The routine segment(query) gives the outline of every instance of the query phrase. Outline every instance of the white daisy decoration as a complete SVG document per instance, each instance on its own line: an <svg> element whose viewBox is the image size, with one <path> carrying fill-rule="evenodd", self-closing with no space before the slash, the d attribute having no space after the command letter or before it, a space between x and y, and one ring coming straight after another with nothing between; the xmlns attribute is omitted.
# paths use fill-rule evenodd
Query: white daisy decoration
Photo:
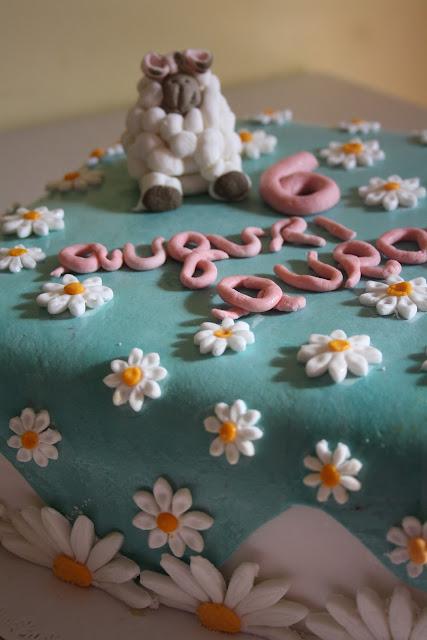
<svg viewBox="0 0 427 640"><path fill-rule="evenodd" d="M211 353L215 356L219 356L223 354L228 347L234 351L239 352L244 351L247 345L255 343L255 338L248 323L240 321L236 322L230 318L226 318L219 324L208 322L201 323L200 330L194 335L194 343L200 347L200 352L203 354Z"/></svg>
<svg viewBox="0 0 427 640"><path fill-rule="evenodd" d="M8 269L11 273L18 273L23 269L34 269L37 263L43 261L46 257L45 253L40 248L34 247L29 247L27 248L21 244L10 248L0 248L0 270L4 270Z"/></svg>
<svg viewBox="0 0 427 640"><path fill-rule="evenodd" d="M32 408L25 408L20 415L11 419L9 423L9 428L15 433L8 439L7 444L12 448L17 449L17 460L20 462L29 462L33 460L39 466L45 468L48 464L49 460L58 460L58 451L55 445L63 439L60 432L50 427L50 417L48 412L44 410L36 414Z"/></svg>
<svg viewBox="0 0 427 640"><path fill-rule="evenodd" d="M204 539L199 532L204 531L212 527L215 520L204 512L191 510L192 502L192 494L188 488L182 488L174 493L169 483L163 478L158 478L153 487L153 493L146 491L140 491L134 494L133 499L136 504L141 510L133 519L133 525L140 529L149 531L148 544L151 549L157 549L167 544L174 555L178 557L182 557L187 547L200 554L204 548Z"/></svg>
<svg viewBox="0 0 427 640"><path fill-rule="evenodd" d="M73 525L64 516L54 509L49 507L38 508L30 506L23 509L19 512L8 512L6 523L7 529L0 537L0 545L13 554L32 563L48 568L57 579L82 588L94 587L102 590L133 608L156 607L157 601L134 582L140 571L137 564L119 553L124 539L122 533L112 532L99 540L96 536L93 522L84 515L79 515Z"/></svg>
<svg viewBox="0 0 427 640"><path fill-rule="evenodd" d="M312 334L309 339L309 343L302 346L298 352L297 357L298 361L306 364L305 370L308 377L317 377L323 375L327 370L335 383L340 383L346 378L348 371L357 376L367 376L369 369L369 364L380 364L383 356L379 350L370 345L370 337L366 335L356 335L349 338L343 330L335 330L330 335Z"/></svg>
<svg viewBox="0 0 427 640"><path fill-rule="evenodd" d="M427 129L423 129L415 132L414 135L415 138L420 144L427 145Z"/></svg>
<svg viewBox="0 0 427 640"><path fill-rule="evenodd" d="M85 165L92 167L96 166L101 163L107 163L123 157L125 153L122 143L117 143L105 148L96 148L91 151Z"/></svg>
<svg viewBox="0 0 427 640"><path fill-rule="evenodd" d="M234 465L238 463L241 455L252 457L255 455L255 448L253 442L259 439L263 436L263 432L259 427L255 426L262 414L256 410L249 410L243 400L237 400L230 406L224 403L217 403L214 408L215 416L210 416L204 420L204 424L206 431L216 435L210 446L209 452L211 456L218 457L224 454L229 464Z"/></svg>
<svg viewBox="0 0 427 640"><path fill-rule="evenodd" d="M427 283L425 277L419 277L406 281L398 275L392 275L383 282L367 281L365 291L359 298L360 303L365 306L375 307L378 314L384 316L393 314L397 317L407 320L411 319L416 315L417 311L427 311Z"/></svg>
<svg viewBox="0 0 427 640"><path fill-rule="evenodd" d="M209 630L232 634L243 632L270 640L298 640L301 636L291 627L306 617L308 610L305 606L284 598L290 587L290 581L283 578L277 578L254 583L259 571L259 565L251 562L244 562L235 569L227 584L223 576L214 565L202 556L192 556L189 564L164 553L160 563L167 575L151 571L141 571L141 584L157 595L161 604L194 614L203 626Z"/></svg>
<svg viewBox="0 0 427 640"><path fill-rule="evenodd" d="M269 154L273 152L277 144L277 136L269 135L263 130L250 131L243 129L238 132L242 145L241 152L243 156L252 159L258 159L263 154Z"/></svg>
<svg viewBox="0 0 427 640"><path fill-rule="evenodd" d="M113 373L106 376L103 381L108 387L114 389L113 399L113 403L116 407L128 403L135 412L141 411L145 398L158 399L161 395L161 389L158 382L166 377L167 373L166 369L160 366L160 357L158 353L149 353L144 356L143 351L138 348L134 348L130 353L127 361L115 359L111 363L111 369Z"/></svg>
<svg viewBox="0 0 427 640"><path fill-rule="evenodd" d="M397 547L387 555L393 564L398 565L405 563L408 575L412 578L418 578L422 573L427 562L427 521L423 525L416 517L408 516L402 519L401 527L392 527L387 534L387 541Z"/></svg>
<svg viewBox="0 0 427 640"><path fill-rule="evenodd" d="M347 132L353 135L358 133L363 134L375 133L381 130L381 126L380 122L375 121L371 121L363 119L357 118L352 119L339 122L339 129Z"/></svg>
<svg viewBox="0 0 427 640"><path fill-rule="evenodd" d="M98 186L103 182L104 177L104 173L101 171L89 169L88 167L82 167L77 170L66 173L61 179L50 182L45 186L48 191L68 192L73 190L78 191L85 191L90 188Z"/></svg>
<svg viewBox="0 0 427 640"><path fill-rule="evenodd" d="M43 293L39 294L36 300L39 305L47 308L48 313L55 315L65 312L68 309L72 316L78 317L84 314L87 309L94 309L99 307L113 298L113 291L108 287L104 286L100 277L96 276L80 281L74 276L70 274L65 274L62 278L62 284L58 283L48 282L43 285Z"/></svg>
<svg viewBox="0 0 427 640"><path fill-rule="evenodd" d="M266 108L252 118L252 120L263 125L274 124L282 125L291 121L293 117L292 111L288 109L279 110L270 108Z"/></svg>
<svg viewBox="0 0 427 640"><path fill-rule="evenodd" d="M329 598L326 604L327 612L310 612L305 621L308 628L320 640L340 639L345 640L425 640L427 632L427 608L420 609L413 599L408 589L401 585L397 585L389 598L383 598L375 590L365 587L358 589L355 599L344 596L336 595Z"/></svg>
<svg viewBox="0 0 427 640"><path fill-rule="evenodd" d="M377 161L384 160L385 154L381 148L377 140L368 140L364 142L359 138L355 138L345 143L337 142L331 142L328 147L320 150L320 156L325 159L328 165L333 166L342 166L348 170L354 169L357 165L366 166L373 166Z"/></svg>
<svg viewBox="0 0 427 640"><path fill-rule="evenodd" d="M381 205L386 211L392 211L400 207L415 207L418 203L418 199L426 197L426 189L420 186L420 179L416 178L402 179L399 175L394 175L384 179L377 177L371 178L368 185L359 187L358 192L364 202L368 206L376 206Z"/></svg>
<svg viewBox="0 0 427 640"><path fill-rule="evenodd" d="M307 455L304 459L304 466L312 472L303 479L305 485L312 488L318 487L317 498L318 502L326 502L332 494L338 504L344 504L349 500L348 491L354 492L361 490L361 483L356 477L360 471L363 465L360 461L351 457L351 452L347 445L340 442L332 453L330 450L327 440L321 440L316 446L316 451L317 457Z"/></svg>
<svg viewBox="0 0 427 640"><path fill-rule="evenodd" d="M46 207L42 206L31 209L20 207L12 213L6 214L0 218L1 227L3 234L8 235L15 234L20 238L26 238L33 234L40 236L44 236L48 235L50 231L60 230L64 229L64 211L61 209L50 210Z"/></svg>

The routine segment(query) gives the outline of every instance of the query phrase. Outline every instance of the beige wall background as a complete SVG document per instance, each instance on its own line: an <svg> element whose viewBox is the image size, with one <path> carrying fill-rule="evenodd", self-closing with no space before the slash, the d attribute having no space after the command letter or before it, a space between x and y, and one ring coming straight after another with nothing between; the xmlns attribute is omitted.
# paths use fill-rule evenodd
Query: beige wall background
<svg viewBox="0 0 427 640"><path fill-rule="evenodd" d="M215 56L215 69L225 85L254 81L265 77L307 71L326 72L427 105L427 0L275 0L80 0L0 0L0 129L9 129L84 114L104 111L129 104L135 99L135 84L140 76L139 64L143 54L150 50L166 51L177 48L200 47L212 49Z"/></svg>

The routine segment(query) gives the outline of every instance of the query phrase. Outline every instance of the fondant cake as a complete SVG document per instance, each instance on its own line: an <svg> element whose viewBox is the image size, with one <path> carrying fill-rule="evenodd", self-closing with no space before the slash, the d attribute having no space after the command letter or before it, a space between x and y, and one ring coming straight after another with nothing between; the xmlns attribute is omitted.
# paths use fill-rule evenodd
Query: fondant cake
<svg viewBox="0 0 427 640"><path fill-rule="evenodd" d="M328 599L327 613L310 613L302 596L300 604L285 597L289 586L286 575L255 583L259 567L249 556L225 582L218 569L253 532L295 504L321 508L363 543L402 583L427 592L427 506L425 496L425 415L427 292L425 269L427 259L425 147L409 135L382 132L379 123L350 119L333 128L294 124L287 113L270 111L238 125L240 136L235 133L233 115L221 95L221 109L229 114L226 134L203 116L203 86L220 86L210 71L195 62L208 59L195 52L179 58L179 74L168 57L146 58L144 92L153 80L165 92L136 117L132 109L122 145L93 151L84 166L49 184L50 193L36 203L0 217L3 234L0 262L3 309L1 316L0 451L28 481L48 506L16 511L0 506L0 544L11 553L50 568L57 577L81 587L97 586L135 608L164 605L195 613L206 628L232 633L242 630L266 638L296 639L308 629L323 640L424 640L427 614L416 614L407 589L398 586L389 605L366 585L349 599ZM179 135L166 151L182 162L147 174L147 157L162 126L162 149ZM195 78L183 113L172 87L175 75ZM220 135L233 141L234 161L212 161ZM199 171L206 194L186 195L187 177Z"/></svg>

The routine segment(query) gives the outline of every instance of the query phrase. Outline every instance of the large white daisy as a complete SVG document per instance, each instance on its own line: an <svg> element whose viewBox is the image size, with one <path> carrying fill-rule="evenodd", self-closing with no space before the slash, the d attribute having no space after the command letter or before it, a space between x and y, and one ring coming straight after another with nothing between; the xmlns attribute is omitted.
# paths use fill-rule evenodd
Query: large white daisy
<svg viewBox="0 0 427 640"><path fill-rule="evenodd" d="M373 166L376 162L384 159L385 155L377 140L368 140L364 142L359 138L355 138L345 143L333 141L325 148L320 151L320 156L325 159L328 165L333 166L337 166L341 165L348 170L354 169L357 165L366 166Z"/></svg>
<svg viewBox="0 0 427 640"><path fill-rule="evenodd" d="M138 348L134 348L130 353L127 361L115 359L111 363L111 368L113 373L106 376L102 381L109 387L115 389L113 396L113 404L118 407L128 402L133 410L137 412L141 410L146 396L153 399L158 399L161 395L161 389L157 381L161 380L166 377L167 373L166 369L160 366L160 356L156 353L149 353L144 356L143 351Z"/></svg>
<svg viewBox="0 0 427 640"><path fill-rule="evenodd" d="M357 591L355 599L339 595L330 597L326 604L327 612L311 613L306 617L306 625L320 640L424 640L427 636L427 608L421 610L413 600L409 590L401 585L397 585L390 598L383 599L376 591L366 587L362 588Z"/></svg>
<svg viewBox="0 0 427 640"><path fill-rule="evenodd" d="M228 347L237 352L245 351L247 345L255 343L255 338L248 323L241 321L235 322L230 318L226 318L219 324L208 322L201 323L200 330L194 335L194 343L199 346L201 354L211 353L215 356L219 356L223 354Z"/></svg>
<svg viewBox="0 0 427 640"><path fill-rule="evenodd" d="M78 191L85 191L90 188L98 186L103 182L104 174L102 171L92 170L86 167L82 167L77 170L66 173L61 179L47 183L46 188L49 191L69 192L73 190Z"/></svg>
<svg viewBox="0 0 427 640"><path fill-rule="evenodd" d="M420 186L420 178L413 178L403 179L397 175L393 175L385 179L377 177L371 178L368 185L359 187L358 191L367 206L376 206L381 205L388 211L392 211L400 207L415 207L418 203L418 199L426 197L426 189Z"/></svg>
<svg viewBox="0 0 427 640"><path fill-rule="evenodd" d="M387 541L397 546L388 556L392 563L397 565L405 563L408 575L413 578L419 577L423 571L427 561L427 521L423 525L417 518L410 516L403 518L401 527L392 527L387 534Z"/></svg>
<svg viewBox="0 0 427 640"><path fill-rule="evenodd" d="M189 565L165 553L159 563L169 576L150 571L142 571L141 576L141 584L158 595L161 604L195 614L202 625L210 630L233 634L244 632L270 640L298 640L301 636L290 627L304 619L308 611L306 607L298 603L283 599L290 586L289 580L277 578L254 583L260 569L256 563L243 562L233 573L227 584L224 578L211 562L201 556L191 557Z"/></svg>
<svg viewBox="0 0 427 640"><path fill-rule="evenodd" d="M49 210L47 207L41 206L33 209L29 209L20 207L12 213L4 215L0 219L1 228L3 233L7 235L15 234L20 238L26 238L32 234L40 236L44 236L48 235L50 231L64 229L64 211L60 209Z"/></svg>
<svg viewBox="0 0 427 640"><path fill-rule="evenodd" d="M398 317L408 320L414 317L418 311L427 311L427 283L425 277L419 277L406 281L399 276L393 275L386 279L385 282L367 281L365 291L359 298L361 304L367 306L375 307L378 314L384 316L394 314Z"/></svg>
<svg viewBox="0 0 427 640"><path fill-rule="evenodd" d="M10 447L17 449L17 460L20 462L28 462L32 460L40 467L47 467L49 460L58 460L58 450L54 445L61 441L62 437L59 431L50 428L50 417L48 412L44 410L36 414L32 408L25 408L20 415L12 418L9 423L9 428L16 434L9 438L7 442Z"/></svg>
<svg viewBox="0 0 427 640"><path fill-rule="evenodd" d="M243 400L237 400L230 406L225 403L217 403L214 408L216 416L210 416L204 420L205 430L216 435L215 439L211 443L209 452L212 456L217 457L225 453L226 458L229 463L233 465L238 463L241 453L245 456L251 457L255 455L255 449L253 441L260 439L263 435L263 431L255 425L261 417L261 413L256 410L249 410Z"/></svg>
<svg viewBox="0 0 427 640"><path fill-rule="evenodd" d="M146 491L138 491L133 497L135 503L142 510L133 519L134 526L140 529L149 531L148 544L150 548L156 549L168 544L173 554L178 557L182 557L187 546L194 551L201 553L204 548L204 541L202 535L198 532L209 529L214 523L214 519L202 511L190 511L192 504L192 494L188 488L182 488L174 493L169 483L163 478L158 478L153 487L153 493Z"/></svg>
<svg viewBox="0 0 427 640"><path fill-rule="evenodd" d="M30 506L23 509L19 512L3 512L3 526L0 519L0 544L11 553L30 562L49 568L58 579L82 588L95 587L104 591L133 608L143 608L156 605L156 601L133 581L140 571L137 564L119 553L124 537L120 532L113 532L100 539L96 537L93 522L86 516L80 514L72 525L64 516L54 509L49 507L38 508Z"/></svg>
<svg viewBox="0 0 427 640"><path fill-rule="evenodd" d="M360 461L351 457L351 452L347 445L339 443L333 452L330 451L328 443L325 439L316 444L316 451L317 457L307 455L304 459L304 466L312 472L303 479L304 484L309 487L319 487L317 494L317 500L320 502L326 502L332 494L337 503L344 504L348 501L348 491L359 491L361 488L361 483L356 477L360 471L363 465Z"/></svg>
<svg viewBox="0 0 427 640"><path fill-rule="evenodd" d="M366 335L357 335L349 337L341 330L335 330L330 335L312 334L309 339L309 343L302 346L298 352L297 357L298 361L306 364L305 370L308 377L319 377L328 371L334 382L339 383L345 379L349 370L354 376L367 376L369 369L369 364L379 364L382 360L382 355L379 350L370 345L370 337Z"/></svg>
<svg viewBox="0 0 427 640"><path fill-rule="evenodd" d="M62 279L62 284L58 283L48 282L43 285L43 293L39 294L36 299L38 304L43 307L47 307L48 313L55 315L62 313L68 309L72 315L78 317L84 314L87 308L92 309L98 308L113 298L113 290L103 285L101 278L97 276L85 279L81 282L74 276L70 274L65 274Z"/></svg>
<svg viewBox="0 0 427 640"><path fill-rule="evenodd" d="M34 269L37 263L45 259L46 255L41 248L31 247L26 248L24 245L20 244L10 248L0 248L0 270L4 270L8 269L12 273L18 273L23 269Z"/></svg>

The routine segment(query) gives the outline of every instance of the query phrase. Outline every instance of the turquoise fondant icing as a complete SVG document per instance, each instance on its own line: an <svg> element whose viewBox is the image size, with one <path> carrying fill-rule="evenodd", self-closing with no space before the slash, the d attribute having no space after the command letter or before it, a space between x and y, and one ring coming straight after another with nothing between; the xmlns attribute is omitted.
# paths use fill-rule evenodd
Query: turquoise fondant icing
<svg viewBox="0 0 427 640"><path fill-rule="evenodd" d="M237 241L244 226L270 227L279 217L261 201L256 189L261 172L275 160L304 149L315 153L332 139L347 140L349 135L324 128L295 125L266 128L280 138L275 154L244 164L254 183L250 198L238 204L217 203L207 196L189 197L179 210L156 214L131 212L139 196L136 184L128 177L124 160L105 166L105 184L89 193L46 197L41 203L65 209L66 230L26 241L30 246L40 246L49 257L35 271L0 275L2 298L1 335L0 449L48 503L70 516L82 510L94 520L101 535L115 528L126 533L125 551L145 566L156 566L163 550L149 550L147 533L131 526L138 509L131 498L138 489L151 489L158 476L166 476L174 488L187 487L193 492L194 508L208 512L216 521L204 535L206 556L221 564L253 530L295 503L317 506L315 490L305 487L303 459L320 439L345 442L364 465L359 477L363 487L342 507L331 500L321 507L345 526L402 578L406 578L405 566L394 568L384 555L391 548L386 541L387 530L408 514L427 519L425 458L427 395L427 376L419 370L427 340L427 314L419 313L412 322L382 317L358 303L357 291L343 289L328 294L307 294L307 308L294 314L273 312L248 318L257 341L243 353L228 352L219 358L201 355L192 340L200 324L221 301L213 289L186 291L179 282L180 265L172 261L154 271L136 272L125 269L101 275L114 292L114 300L76 320L66 314L55 318L36 305L36 297L57 262L56 255L64 246L80 242L101 242L110 249L123 246L127 241L148 245L157 234L168 238L182 229L224 234ZM373 167L348 171L321 166L320 171L336 180L342 191L342 201L327 215L357 231L359 239L372 241L385 231L398 226L427 226L427 203L424 199L417 208L392 212L364 207L356 191L374 175L427 178L427 150L410 142L406 135L377 133L387 159ZM309 380L295 354L312 332L329 333L339 327L349 335L368 334L383 354L383 364L373 366L365 379L349 377L343 384L334 385L328 375ZM208 454L212 437L202 426L217 402L230 403L239 398L262 413L263 438L257 442L255 458L242 458L236 467ZM112 405L112 391L103 384L113 358L126 358L134 345L158 353L169 374L162 382L162 398L146 401L141 413ZM9 419L27 406L48 410L62 437L59 460L42 469L32 463L16 463L16 451L7 446ZM254 259L217 261L218 277L234 274L257 274L275 279L272 267L279 262L298 272L307 272L305 257L307 248L287 245L277 254L268 253L269 237L265 237L263 253ZM328 239L318 256L332 264L333 237L311 224L308 229ZM403 268L405 278L425 274L425 265ZM427 591L427 578L422 576L415 583ZM5 236L3 246L13 246L17 239Z"/></svg>

